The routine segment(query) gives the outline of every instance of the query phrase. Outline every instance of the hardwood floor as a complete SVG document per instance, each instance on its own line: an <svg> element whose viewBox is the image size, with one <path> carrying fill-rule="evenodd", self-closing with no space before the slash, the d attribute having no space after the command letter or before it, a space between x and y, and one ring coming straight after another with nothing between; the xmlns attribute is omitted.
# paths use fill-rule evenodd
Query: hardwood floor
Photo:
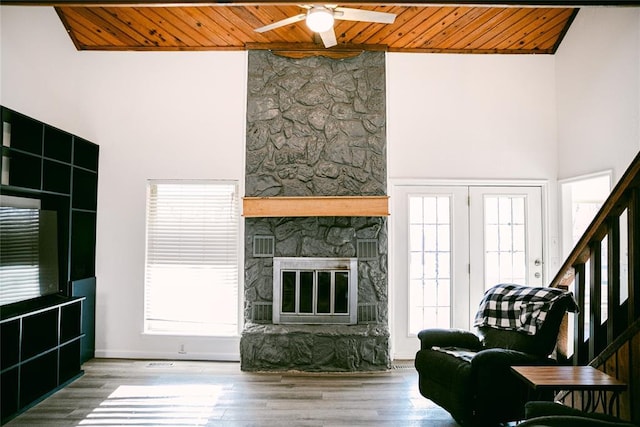
<svg viewBox="0 0 640 427"><path fill-rule="evenodd" d="M306 373L248 373L240 371L239 363L179 361L152 361L109 359L93 359L83 365L85 375L6 424L6 427L64 427L169 426L173 427L206 426L414 426L453 427L457 425L448 413L420 395L417 384L417 374L411 362L400 362L389 372L324 374Z"/></svg>

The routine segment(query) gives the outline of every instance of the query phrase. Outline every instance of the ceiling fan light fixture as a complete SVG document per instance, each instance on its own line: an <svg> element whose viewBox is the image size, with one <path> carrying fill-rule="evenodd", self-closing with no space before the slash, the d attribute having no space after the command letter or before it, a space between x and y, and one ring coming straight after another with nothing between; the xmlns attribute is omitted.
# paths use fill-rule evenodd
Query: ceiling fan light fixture
<svg viewBox="0 0 640 427"><path fill-rule="evenodd" d="M321 33L327 31L333 27L334 21L334 17L332 11L327 8L320 6L314 6L308 10L306 19L306 23L309 28L314 32Z"/></svg>

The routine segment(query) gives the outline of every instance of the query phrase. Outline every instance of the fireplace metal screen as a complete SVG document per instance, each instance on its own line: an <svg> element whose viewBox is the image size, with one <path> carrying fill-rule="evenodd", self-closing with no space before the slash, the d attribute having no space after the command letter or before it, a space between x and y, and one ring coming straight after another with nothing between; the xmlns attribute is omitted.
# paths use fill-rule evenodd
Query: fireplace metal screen
<svg viewBox="0 0 640 427"><path fill-rule="evenodd" d="M273 323L326 324L357 324L357 258L289 258L275 257L274 262L273 293L274 297L273 316Z"/></svg>

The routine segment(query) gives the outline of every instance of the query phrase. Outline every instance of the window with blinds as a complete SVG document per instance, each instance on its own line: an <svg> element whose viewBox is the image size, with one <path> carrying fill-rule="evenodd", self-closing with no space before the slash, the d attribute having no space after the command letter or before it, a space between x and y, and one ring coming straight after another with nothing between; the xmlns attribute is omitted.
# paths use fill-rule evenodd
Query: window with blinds
<svg viewBox="0 0 640 427"><path fill-rule="evenodd" d="M8 207L0 207L0 280L3 284L0 288L0 299L4 304L40 296L39 287L39 213L38 209L16 209Z"/></svg>
<svg viewBox="0 0 640 427"><path fill-rule="evenodd" d="M58 256L57 233L57 212L30 208L3 206L0 209L0 305L21 301L58 292Z"/></svg>
<svg viewBox="0 0 640 427"><path fill-rule="evenodd" d="M237 183L226 181L153 181L148 182L147 197L145 295L145 316L144 329L146 333L158 333L194 335L232 336L238 334L239 232L239 206L237 192Z"/></svg>

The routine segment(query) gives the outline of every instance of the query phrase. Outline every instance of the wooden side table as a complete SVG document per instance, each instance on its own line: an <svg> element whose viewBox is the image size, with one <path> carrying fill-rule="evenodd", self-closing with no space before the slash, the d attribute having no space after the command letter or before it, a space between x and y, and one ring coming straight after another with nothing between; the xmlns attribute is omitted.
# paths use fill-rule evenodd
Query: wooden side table
<svg viewBox="0 0 640 427"><path fill-rule="evenodd" d="M603 412L612 415L619 415L619 394L627 388L627 384L591 366L513 366L512 369L518 377L524 381L537 393L550 390L556 393L562 391L580 391L582 399L581 409L586 412L594 412L601 406ZM572 392L571 406L574 407L574 397ZM611 393L611 397L607 403L607 392ZM613 410L615 404L615 414Z"/></svg>

